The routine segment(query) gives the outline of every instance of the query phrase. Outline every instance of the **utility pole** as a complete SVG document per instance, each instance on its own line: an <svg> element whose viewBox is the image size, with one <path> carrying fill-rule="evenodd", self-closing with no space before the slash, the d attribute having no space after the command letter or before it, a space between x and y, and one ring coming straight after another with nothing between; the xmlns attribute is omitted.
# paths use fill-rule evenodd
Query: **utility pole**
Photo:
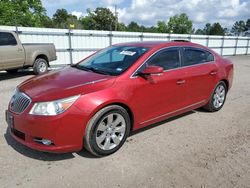
<svg viewBox="0 0 250 188"><path fill-rule="evenodd" d="M118 18L117 5L115 5L115 31L117 31L118 25Z"/></svg>

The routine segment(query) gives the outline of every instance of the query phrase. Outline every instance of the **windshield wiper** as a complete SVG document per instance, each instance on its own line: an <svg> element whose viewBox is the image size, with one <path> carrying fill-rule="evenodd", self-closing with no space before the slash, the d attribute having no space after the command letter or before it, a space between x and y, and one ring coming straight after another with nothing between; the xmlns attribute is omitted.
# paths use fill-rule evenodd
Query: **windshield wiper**
<svg viewBox="0 0 250 188"><path fill-rule="evenodd" d="M97 68L91 67L82 66L75 64L77 65L71 65L71 66L76 68L82 70L90 72L93 72L106 75L112 75L107 72L102 70L101 70Z"/></svg>
<svg viewBox="0 0 250 188"><path fill-rule="evenodd" d="M101 70L97 68L91 67L84 67L92 71L93 72L102 74L106 75L110 75L108 72Z"/></svg>

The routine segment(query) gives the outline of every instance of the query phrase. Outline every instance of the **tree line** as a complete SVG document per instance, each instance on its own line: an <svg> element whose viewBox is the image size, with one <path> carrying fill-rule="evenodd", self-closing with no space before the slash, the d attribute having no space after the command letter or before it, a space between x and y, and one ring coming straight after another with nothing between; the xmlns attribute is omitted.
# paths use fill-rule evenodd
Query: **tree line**
<svg viewBox="0 0 250 188"><path fill-rule="evenodd" d="M41 0L1 0L0 5L0 25L9 25L31 27L60 28L66 29L73 25L75 29L96 30L111 30L137 32L167 33L186 34L194 34L217 35L225 35L230 33L234 35L239 35L248 30L250 30L250 18L245 21L241 20L235 22L231 29L223 28L219 22L205 24L204 28L195 30L193 27L193 23L185 13L184 13L170 17L167 22L162 20L158 21L155 26L148 27L141 25L134 21L132 21L126 25L122 22L118 22L118 19L114 13L108 8L99 7L94 10L87 9L87 15L79 18L76 16L69 13L64 9L58 9L51 18L47 16L46 11L41 2Z"/></svg>

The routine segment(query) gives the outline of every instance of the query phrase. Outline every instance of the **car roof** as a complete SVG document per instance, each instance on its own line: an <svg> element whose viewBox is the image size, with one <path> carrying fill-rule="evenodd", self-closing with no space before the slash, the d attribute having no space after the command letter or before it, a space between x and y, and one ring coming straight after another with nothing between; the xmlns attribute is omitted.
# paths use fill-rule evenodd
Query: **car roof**
<svg viewBox="0 0 250 188"><path fill-rule="evenodd" d="M156 48L172 46L188 46L192 47L205 48L206 50L206 47L199 44L193 43L189 41L181 40L175 40L173 41L145 41L133 42L129 42L116 44L113 46L136 46L141 47Z"/></svg>

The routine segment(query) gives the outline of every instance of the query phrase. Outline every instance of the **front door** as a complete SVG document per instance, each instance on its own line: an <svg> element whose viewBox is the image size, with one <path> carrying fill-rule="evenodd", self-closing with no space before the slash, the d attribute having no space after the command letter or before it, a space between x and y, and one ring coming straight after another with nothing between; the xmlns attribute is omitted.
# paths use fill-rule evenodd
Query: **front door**
<svg viewBox="0 0 250 188"><path fill-rule="evenodd" d="M168 48L158 52L154 55L148 60L144 64L139 70L139 71L143 70L146 66L151 65L160 66L164 68L164 73L160 75L151 75L146 77L146 78L139 76L132 78L133 82L133 86L136 88L133 92L133 101L134 109L136 109L137 115L137 121L140 122L141 126L148 123L159 120L169 113L170 113L183 107L183 105L185 102L185 84L182 84L183 73L181 69L177 69L180 67L180 52L179 48Z"/></svg>

